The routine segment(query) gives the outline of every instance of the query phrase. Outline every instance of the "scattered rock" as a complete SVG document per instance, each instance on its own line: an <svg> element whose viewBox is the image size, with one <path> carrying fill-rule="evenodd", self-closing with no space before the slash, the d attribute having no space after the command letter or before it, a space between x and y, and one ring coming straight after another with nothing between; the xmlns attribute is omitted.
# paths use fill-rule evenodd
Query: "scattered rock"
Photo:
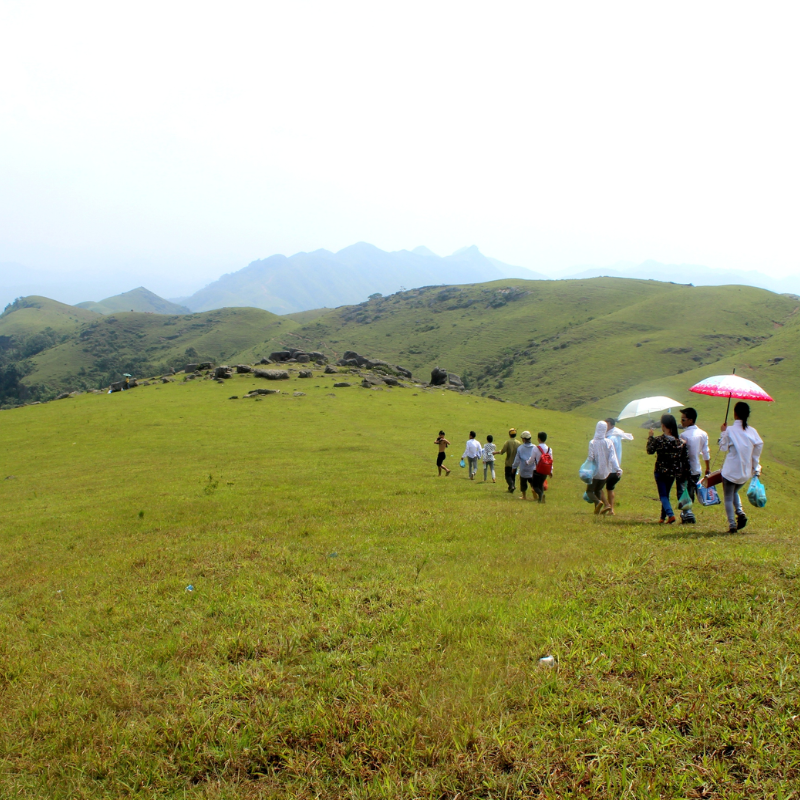
<svg viewBox="0 0 800 800"><path fill-rule="evenodd" d="M232 377L230 369L227 365L215 367L214 376L217 379L228 379Z"/></svg>
<svg viewBox="0 0 800 800"><path fill-rule="evenodd" d="M300 370L298 376L300 378L309 378L313 377L313 372L310 370Z"/></svg>
<svg viewBox="0 0 800 800"><path fill-rule="evenodd" d="M293 394L294 397L302 397L306 396L306 393L299 391L295 391Z"/></svg>
<svg viewBox="0 0 800 800"><path fill-rule="evenodd" d="M325 375L326 374L333 374L337 373L337 369L331 365L327 365L324 370Z"/></svg>
<svg viewBox="0 0 800 800"><path fill-rule="evenodd" d="M231 400L236 400L240 398L237 396L232 396L228 398Z"/></svg>
<svg viewBox="0 0 800 800"><path fill-rule="evenodd" d="M273 363L272 359L266 358L262 358L259 363L262 365L268 365Z"/></svg>
<svg viewBox="0 0 800 800"><path fill-rule="evenodd" d="M266 370L256 369L253 375L270 380L288 380L290 376L287 370Z"/></svg>
<svg viewBox="0 0 800 800"><path fill-rule="evenodd" d="M341 388L350 387L351 385L350 383L346 382L336 382L338 383L334 383L333 387L336 388Z"/></svg>
<svg viewBox="0 0 800 800"><path fill-rule="evenodd" d="M251 373L254 370L249 365L241 364L236 365L236 370L237 374Z"/></svg>
<svg viewBox="0 0 800 800"><path fill-rule="evenodd" d="M244 396L247 398L252 397L256 397L260 395L266 395L279 394L281 391L277 390L262 388L258 388L250 391L248 395Z"/></svg>

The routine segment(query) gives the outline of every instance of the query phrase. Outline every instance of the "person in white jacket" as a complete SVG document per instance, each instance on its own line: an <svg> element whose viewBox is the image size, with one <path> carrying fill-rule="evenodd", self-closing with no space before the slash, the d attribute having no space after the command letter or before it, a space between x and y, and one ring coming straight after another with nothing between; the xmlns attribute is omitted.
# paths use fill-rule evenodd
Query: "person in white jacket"
<svg viewBox="0 0 800 800"><path fill-rule="evenodd" d="M602 499L602 490L606 485L609 475L613 474L621 477L622 473L612 440L606 438L608 427L606 421L602 420L597 423L593 439L589 442L588 453L588 460L596 464L594 479L587 489L587 494L593 501L595 505L594 514L610 512L610 507Z"/></svg>
<svg viewBox="0 0 800 800"><path fill-rule="evenodd" d="M477 472L477 463L482 454L482 448L481 443L477 440L475 431L470 431L469 438L466 444L465 450L462 458L466 459L468 463L470 480L474 480L475 475Z"/></svg>
<svg viewBox="0 0 800 800"><path fill-rule="evenodd" d="M513 464L513 468L517 471L520 477L521 500L527 500L527 490L529 483L533 492L534 488L533 483L533 478L536 462L534 455L535 449L531 442L531 433L526 430L521 433L522 442L517 450Z"/></svg>
<svg viewBox="0 0 800 800"><path fill-rule="evenodd" d="M734 406L734 423L730 426L724 424L720 427L722 432L719 442L720 451L726 452L725 461L721 470L725 507L730 533L734 533L747 525L747 517L743 510L738 492L753 476L761 474L760 457L763 447L763 442L755 428L747 424L750 413L749 403L739 401Z"/></svg>
<svg viewBox="0 0 800 800"><path fill-rule="evenodd" d="M616 420L612 417L605 420L608 427L606 437L613 443L619 466L621 467L622 445L622 441L626 440L630 441L634 440L633 435L624 431L616 426ZM615 515L615 488L621 477L621 471L619 474L615 473L611 473L608 477L605 490L605 494L601 494L601 498L607 507L603 509L603 513L610 515Z"/></svg>

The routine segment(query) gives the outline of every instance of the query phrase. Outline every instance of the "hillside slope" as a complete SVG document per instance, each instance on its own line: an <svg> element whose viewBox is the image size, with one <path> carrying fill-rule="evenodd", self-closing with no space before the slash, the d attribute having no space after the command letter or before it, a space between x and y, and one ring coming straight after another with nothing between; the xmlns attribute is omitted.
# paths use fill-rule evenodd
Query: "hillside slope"
<svg viewBox="0 0 800 800"><path fill-rule="evenodd" d="M88 388L119 379L120 373L127 372L138 375L164 371L171 367L181 369L188 360L207 359L219 364L227 359L235 359L237 352L258 350L258 358L281 346L286 335L297 327L297 323L258 309L225 309L220 311L180 316L167 316L130 312L99 318L91 312L92 322L83 326L76 336L37 355L33 360L33 370L22 381L31 391L35 387Z"/></svg>
<svg viewBox="0 0 800 800"><path fill-rule="evenodd" d="M137 289L107 298L98 302L89 301L78 303L77 307L93 311L102 314L109 314L128 311L145 312L161 314L184 314L191 313L187 307L165 300L144 287L138 287Z"/></svg>
<svg viewBox="0 0 800 800"><path fill-rule="evenodd" d="M348 347L403 364L425 378L436 365L461 374L474 391L567 411L650 379L668 376L745 352L770 339L799 306L796 300L749 287L699 287L621 279L596 279L583 281L547 282L505 281L481 285L414 290L336 310L293 332L306 346L329 352Z"/></svg>

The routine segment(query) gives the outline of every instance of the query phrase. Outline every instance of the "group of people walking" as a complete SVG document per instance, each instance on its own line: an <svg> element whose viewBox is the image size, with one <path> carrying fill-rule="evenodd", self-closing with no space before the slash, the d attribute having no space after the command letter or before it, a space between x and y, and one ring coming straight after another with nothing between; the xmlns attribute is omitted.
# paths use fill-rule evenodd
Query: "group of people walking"
<svg viewBox="0 0 800 800"><path fill-rule="evenodd" d="M696 520L692 507L697 498L701 482L706 487L721 482L729 533L746 527L747 519L738 493L750 479L761 472L760 461L763 442L755 429L749 425L750 407L746 402L738 402L734 407L734 421L732 425L722 424L719 450L727 454L719 474L711 472L708 434L697 426L697 412L693 407L681 410L681 433L673 414L663 414L660 421L662 434L657 437L651 428L646 443L646 453L656 456L654 476L661 506L660 523L671 524L677 522L670 495L675 485L682 524L694 524ZM615 419L608 419L597 423L594 436L589 444L587 461L594 466L594 473L586 493L589 500L594 503L595 514L614 514L615 488L622 476L621 459L621 442L634 437L617 428Z"/></svg>
<svg viewBox="0 0 800 800"><path fill-rule="evenodd" d="M677 521L670 496L675 486L682 524L694 524L696 520L692 507L698 496L700 486L707 487L721 481L729 532L740 530L748 524L739 493L746 483L761 472L760 459L763 442L755 429L749 424L750 408L746 402L736 402L733 425L722 424L718 445L726 455L720 474L711 472L708 434L697 426L697 410L685 407L680 413L681 433L674 415L665 413L661 418L661 436L650 430L646 442L646 453L656 456L654 476L661 506L660 523L671 524ZM528 487L539 503L545 502L548 479L553 473L553 451L547 443L547 432L538 432L535 446L530 431L523 431L518 441L516 429L510 428L508 439L498 452L491 434L483 446L471 430L462 457L462 466L467 466L470 480L475 480L480 459L483 463L484 482L496 482L495 460L505 454L504 475L508 492L516 492L516 478L520 478L521 499L527 500ZM586 498L594 504L594 514L615 516L616 488L622 477L622 442L635 438L618 427L614 418L598 421L588 448L586 467L591 473L583 477L587 481ZM440 476L452 472L444 464L449 443L442 429L434 443L438 446L437 468Z"/></svg>
<svg viewBox="0 0 800 800"><path fill-rule="evenodd" d="M504 474L508 492L513 494L516 490L516 479L519 474L522 501L528 499L528 488L531 489L531 501L535 497L540 504L546 501L547 480L553 473L553 460L552 449L547 443L547 433L543 431L537 434L537 445L532 444L532 434L526 430L521 433L521 443L517 438L516 428L511 428L508 433L509 438L498 452L492 435L487 435L486 445L481 445L476 436L475 430L470 432L462 458L464 465L469 467L469 480L474 480L478 470L478 459L483 461L484 483L490 474L492 483L496 483L495 458L505 455ZM449 475L451 471L443 465L446 457L445 449L450 445L442 429L434 443L439 449L437 460L438 475Z"/></svg>

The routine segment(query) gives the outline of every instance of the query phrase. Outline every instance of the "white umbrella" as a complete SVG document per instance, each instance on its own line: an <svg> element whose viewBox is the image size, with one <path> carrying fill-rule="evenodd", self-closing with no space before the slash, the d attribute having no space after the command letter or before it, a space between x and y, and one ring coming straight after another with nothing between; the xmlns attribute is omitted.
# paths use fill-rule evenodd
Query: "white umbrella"
<svg viewBox="0 0 800 800"><path fill-rule="evenodd" d="M650 415L654 413L682 406L682 403L665 396L655 396L632 401L625 406L618 416L618 420L635 417L643 415Z"/></svg>

